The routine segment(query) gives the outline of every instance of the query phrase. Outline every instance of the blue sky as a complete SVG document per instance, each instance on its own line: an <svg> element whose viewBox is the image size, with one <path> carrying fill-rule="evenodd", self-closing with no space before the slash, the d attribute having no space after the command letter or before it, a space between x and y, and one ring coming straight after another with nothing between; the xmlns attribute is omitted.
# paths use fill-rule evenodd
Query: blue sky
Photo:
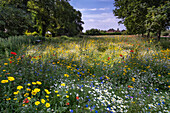
<svg viewBox="0 0 170 113"><path fill-rule="evenodd" d="M84 28L83 32L87 30L92 28L96 28L102 30L107 30L111 28L115 29L119 28L121 30L125 29L124 25L118 25L118 23L119 19L118 19L114 16L113 11L114 7L113 6L114 0L71 0L70 3L74 8L80 11L81 11L82 15L82 20L83 20L85 24L83 24L83 28Z"/></svg>

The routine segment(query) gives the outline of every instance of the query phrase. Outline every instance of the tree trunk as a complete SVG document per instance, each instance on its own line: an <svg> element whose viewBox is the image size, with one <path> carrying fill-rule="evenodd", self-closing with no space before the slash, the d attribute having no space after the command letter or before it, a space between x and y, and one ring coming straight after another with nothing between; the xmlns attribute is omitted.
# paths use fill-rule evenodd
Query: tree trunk
<svg viewBox="0 0 170 113"><path fill-rule="evenodd" d="M142 37L144 37L144 33L142 33Z"/></svg>
<svg viewBox="0 0 170 113"><path fill-rule="evenodd" d="M42 36L45 36L46 32L46 27L47 29L46 25L42 25Z"/></svg>
<svg viewBox="0 0 170 113"><path fill-rule="evenodd" d="M150 38L150 31L149 29L147 36L147 38Z"/></svg>
<svg viewBox="0 0 170 113"><path fill-rule="evenodd" d="M157 34L157 38L159 42L160 40L161 30L159 30Z"/></svg>
<svg viewBox="0 0 170 113"><path fill-rule="evenodd" d="M52 37L55 37L55 33L52 33Z"/></svg>
<svg viewBox="0 0 170 113"><path fill-rule="evenodd" d="M29 0L24 0L23 2L25 11L27 12L27 7L28 9L27 5Z"/></svg>

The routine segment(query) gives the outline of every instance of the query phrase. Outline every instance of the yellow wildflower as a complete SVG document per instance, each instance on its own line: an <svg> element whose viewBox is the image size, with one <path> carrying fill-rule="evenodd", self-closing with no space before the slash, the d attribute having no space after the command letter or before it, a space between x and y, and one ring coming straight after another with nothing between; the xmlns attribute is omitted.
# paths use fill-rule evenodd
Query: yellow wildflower
<svg viewBox="0 0 170 113"><path fill-rule="evenodd" d="M61 86L65 86L65 83L62 83Z"/></svg>
<svg viewBox="0 0 170 113"><path fill-rule="evenodd" d="M36 93L41 91L40 90L39 88L35 88L34 90Z"/></svg>
<svg viewBox="0 0 170 113"><path fill-rule="evenodd" d="M31 94L34 95L36 95L37 92L33 90L32 90Z"/></svg>
<svg viewBox="0 0 170 113"><path fill-rule="evenodd" d="M31 100L31 98L29 97L26 98L29 100Z"/></svg>
<svg viewBox="0 0 170 113"><path fill-rule="evenodd" d="M58 93L57 89L55 92L56 93Z"/></svg>
<svg viewBox="0 0 170 113"><path fill-rule="evenodd" d="M45 105L47 108L50 107L50 103L46 103Z"/></svg>
<svg viewBox="0 0 170 113"><path fill-rule="evenodd" d="M2 80L1 83L8 83L8 80Z"/></svg>
<svg viewBox="0 0 170 113"><path fill-rule="evenodd" d="M30 86L32 84L29 83L26 85Z"/></svg>
<svg viewBox="0 0 170 113"><path fill-rule="evenodd" d="M39 85L43 84L39 81L35 82Z"/></svg>
<svg viewBox="0 0 170 113"><path fill-rule="evenodd" d="M28 91L31 91L31 89L29 88L25 89Z"/></svg>
<svg viewBox="0 0 170 113"><path fill-rule="evenodd" d="M13 77L7 77L9 81L14 81L16 79Z"/></svg>
<svg viewBox="0 0 170 113"><path fill-rule="evenodd" d="M11 100L11 98L7 98L6 100Z"/></svg>
<svg viewBox="0 0 170 113"><path fill-rule="evenodd" d="M4 65L8 65L8 63L4 63Z"/></svg>
<svg viewBox="0 0 170 113"><path fill-rule="evenodd" d="M135 78L133 77L132 76L132 81L135 82Z"/></svg>
<svg viewBox="0 0 170 113"><path fill-rule="evenodd" d="M29 96L29 93L25 93L24 96L24 97Z"/></svg>
<svg viewBox="0 0 170 113"><path fill-rule="evenodd" d="M17 86L17 89L20 90L24 87L22 86Z"/></svg>
<svg viewBox="0 0 170 113"><path fill-rule="evenodd" d="M69 98L69 95L66 95L66 98Z"/></svg>
<svg viewBox="0 0 170 113"><path fill-rule="evenodd" d="M36 82L32 82L33 85L36 85Z"/></svg>
<svg viewBox="0 0 170 113"><path fill-rule="evenodd" d="M15 95L16 95L20 92L18 91L16 92L12 93Z"/></svg>
<svg viewBox="0 0 170 113"><path fill-rule="evenodd" d="M38 106L40 103L39 101L36 101L35 104L36 105Z"/></svg>
<svg viewBox="0 0 170 113"><path fill-rule="evenodd" d="M47 94L51 94L50 93L46 88L45 91Z"/></svg>
<svg viewBox="0 0 170 113"><path fill-rule="evenodd" d="M41 103L45 104L43 103L47 102L43 99L41 99Z"/></svg>
<svg viewBox="0 0 170 113"><path fill-rule="evenodd" d="M69 77L69 75L68 74L64 74L65 77Z"/></svg>

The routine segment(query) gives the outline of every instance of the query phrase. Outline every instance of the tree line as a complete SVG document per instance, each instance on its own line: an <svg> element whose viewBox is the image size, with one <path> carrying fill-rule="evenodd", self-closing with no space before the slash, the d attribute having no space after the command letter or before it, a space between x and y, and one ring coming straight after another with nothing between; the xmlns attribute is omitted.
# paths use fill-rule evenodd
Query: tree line
<svg viewBox="0 0 170 113"><path fill-rule="evenodd" d="M114 5L115 9L113 11L114 15L118 17L122 21L119 21L119 24L124 24L128 32L134 34L142 34L142 36L146 33L147 33L147 37L150 37L150 33L152 32L156 32L158 40L160 40L161 31L163 31L169 28L170 24L170 1L168 0L115 0Z"/></svg>
<svg viewBox="0 0 170 113"><path fill-rule="evenodd" d="M68 0L0 0L0 37L6 37L16 35L22 35L24 34L26 30L33 32L35 31L39 33L39 35L44 36L48 30L51 33L53 37L62 35L73 36L79 34L83 29L82 24L85 24L82 20L82 16L81 12L75 9L70 5Z"/></svg>

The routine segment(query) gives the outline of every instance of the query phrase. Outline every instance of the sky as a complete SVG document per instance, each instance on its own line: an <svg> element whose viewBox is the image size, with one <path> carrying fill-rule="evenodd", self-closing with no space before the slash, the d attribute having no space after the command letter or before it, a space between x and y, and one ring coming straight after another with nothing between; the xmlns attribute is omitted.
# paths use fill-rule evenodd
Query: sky
<svg viewBox="0 0 170 113"><path fill-rule="evenodd" d="M121 30L126 29L124 25L122 24L120 24L119 26L118 21L120 21L116 16L115 17L113 13L114 5L113 7L114 0L71 0L70 3L74 8L74 9L79 10L82 14L82 19L84 23L83 26L83 32L92 28L103 30L107 30L112 28L116 30L118 27L120 31Z"/></svg>

